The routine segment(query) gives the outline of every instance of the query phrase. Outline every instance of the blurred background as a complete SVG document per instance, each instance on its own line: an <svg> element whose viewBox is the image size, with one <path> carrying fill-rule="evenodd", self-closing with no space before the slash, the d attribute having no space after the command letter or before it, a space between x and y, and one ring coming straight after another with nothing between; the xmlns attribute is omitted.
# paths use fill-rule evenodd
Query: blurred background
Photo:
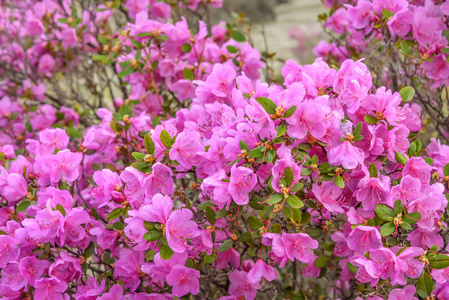
<svg viewBox="0 0 449 300"><path fill-rule="evenodd" d="M225 20L230 21L231 12L242 13L248 20L248 22L253 28L251 37L256 47L262 51L274 52L278 58L285 60L290 59L297 59L301 64L313 62L312 48L321 39L325 38L320 22L318 20L317 15L326 12L324 5L318 0L224 0L224 9L218 11L215 20Z"/></svg>

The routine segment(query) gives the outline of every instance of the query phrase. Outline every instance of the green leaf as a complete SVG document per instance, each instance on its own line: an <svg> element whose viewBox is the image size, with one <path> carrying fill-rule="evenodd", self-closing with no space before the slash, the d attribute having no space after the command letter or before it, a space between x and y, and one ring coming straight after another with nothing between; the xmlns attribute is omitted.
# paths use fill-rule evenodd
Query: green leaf
<svg viewBox="0 0 449 300"><path fill-rule="evenodd" d="M109 221L113 220L119 217L122 213L122 208L120 207L116 208L112 211L112 212L108 214L107 219Z"/></svg>
<svg viewBox="0 0 449 300"><path fill-rule="evenodd" d="M170 259L173 255L174 253L173 251L168 245L162 244L160 248L160 255L161 259L166 260Z"/></svg>
<svg viewBox="0 0 449 300"><path fill-rule="evenodd" d="M345 183L343 177L341 176L335 176L334 179L334 184L339 187L342 188L346 187L345 186Z"/></svg>
<svg viewBox="0 0 449 300"><path fill-rule="evenodd" d="M233 243L234 242L230 239L229 239L225 241L220 245L219 250L219 252L224 252L228 250L232 247Z"/></svg>
<svg viewBox="0 0 449 300"><path fill-rule="evenodd" d="M254 209L257 210L261 210L266 206L263 204L261 204L257 202L262 202L265 200L259 197L252 197L249 202L249 206Z"/></svg>
<svg viewBox="0 0 449 300"><path fill-rule="evenodd" d="M109 57L108 55L100 55L96 54L98 55L93 55L92 58L93 60L103 62L107 61Z"/></svg>
<svg viewBox="0 0 449 300"><path fill-rule="evenodd" d="M259 158L263 157L265 147L261 146L262 147L258 147L253 149L248 152L249 155L254 158Z"/></svg>
<svg viewBox="0 0 449 300"><path fill-rule="evenodd" d="M113 228L118 230L122 230L124 229L124 225L123 223L119 221L120 222L116 222L113 224Z"/></svg>
<svg viewBox="0 0 449 300"><path fill-rule="evenodd" d="M136 58L135 56L136 60L140 61L142 58L142 51L140 48L136 53Z"/></svg>
<svg viewBox="0 0 449 300"><path fill-rule="evenodd" d="M145 156L145 154L137 152L132 152L131 155L138 161L142 160Z"/></svg>
<svg viewBox="0 0 449 300"><path fill-rule="evenodd" d="M181 50L184 52L190 52L192 48L192 47L190 43L186 43L182 45Z"/></svg>
<svg viewBox="0 0 449 300"><path fill-rule="evenodd" d="M160 136L160 139L163 145L168 149L170 149L171 148L173 144L173 140L168 132L164 129L163 129Z"/></svg>
<svg viewBox="0 0 449 300"><path fill-rule="evenodd" d="M270 204L275 204L279 202L283 199L283 195L278 193L274 193L273 195L268 198L267 203Z"/></svg>
<svg viewBox="0 0 449 300"><path fill-rule="evenodd" d="M405 40L403 40L400 42L400 46L403 53L407 56L411 55L412 53L412 48L410 44Z"/></svg>
<svg viewBox="0 0 449 300"><path fill-rule="evenodd" d="M206 218L209 223L213 226L215 225L216 221L215 213L211 206L207 206L205 210L206 212Z"/></svg>
<svg viewBox="0 0 449 300"><path fill-rule="evenodd" d="M395 225L391 222L388 222L383 225L380 230L380 234L383 236L388 236L394 233L396 229Z"/></svg>
<svg viewBox="0 0 449 300"><path fill-rule="evenodd" d="M400 223L400 227L404 229L405 230L411 230L412 228L412 227L409 223L405 222L404 221L401 225Z"/></svg>
<svg viewBox="0 0 449 300"><path fill-rule="evenodd" d="M371 178L377 178L378 176L378 171L377 167L373 162L371 165L370 163L369 170L368 168L369 172Z"/></svg>
<svg viewBox="0 0 449 300"><path fill-rule="evenodd" d="M368 124L373 125L377 124L378 122L377 118L371 115L366 115L365 114L364 119Z"/></svg>
<svg viewBox="0 0 449 300"><path fill-rule="evenodd" d="M318 268L323 268L327 266L330 260L330 257L323 255L319 255L314 262L314 266Z"/></svg>
<svg viewBox="0 0 449 300"><path fill-rule="evenodd" d="M56 209L57 210L65 217L66 214L65 209L61 204L57 204Z"/></svg>
<svg viewBox="0 0 449 300"><path fill-rule="evenodd" d="M131 40L131 43L137 48L142 48L143 46L143 44L135 40Z"/></svg>
<svg viewBox="0 0 449 300"><path fill-rule="evenodd" d="M294 185L293 185L290 190L291 190L292 193L296 193L301 190L304 186L303 183L298 183Z"/></svg>
<svg viewBox="0 0 449 300"><path fill-rule="evenodd" d="M126 69L121 71L118 75L119 78L121 78L129 75L133 73L134 73L135 70L132 68L128 68Z"/></svg>
<svg viewBox="0 0 449 300"><path fill-rule="evenodd" d="M285 111L283 116L284 118L288 118L293 115L297 108L297 106L293 106L291 107Z"/></svg>
<svg viewBox="0 0 449 300"><path fill-rule="evenodd" d="M188 68L184 68L183 71L183 75L184 79L188 79L188 80L192 81L194 80L194 76L192 70Z"/></svg>
<svg viewBox="0 0 449 300"><path fill-rule="evenodd" d="M353 132L353 135L356 136L360 135L363 128L363 123L361 122L359 122L355 128Z"/></svg>
<svg viewBox="0 0 449 300"><path fill-rule="evenodd" d="M265 97L258 97L256 100L264 109L267 113L271 115L276 113L276 106L274 102L270 99Z"/></svg>
<svg viewBox="0 0 449 300"><path fill-rule="evenodd" d="M209 206L211 206L211 201L206 201L204 202L203 202L197 206L197 209L200 210L204 210Z"/></svg>
<svg viewBox="0 0 449 300"><path fill-rule="evenodd" d="M249 216L247 219L248 223L252 229L257 231L258 230L262 227L264 227L264 225L262 221L258 218L254 216Z"/></svg>
<svg viewBox="0 0 449 300"><path fill-rule="evenodd" d="M226 47L227 51L230 53L234 54L238 52L238 48L234 46L230 45Z"/></svg>
<svg viewBox="0 0 449 300"><path fill-rule="evenodd" d="M388 10L387 9L383 9L382 12L382 14L383 18L387 20L388 19L392 17L392 13Z"/></svg>
<svg viewBox="0 0 449 300"><path fill-rule="evenodd" d="M160 239L163 236L161 231L157 230L153 230L144 234L143 238L148 241L156 241Z"/></svg>
<svg viewBox="0 0 449 300"><path fill-rule="evenodd" d="M449 163L445 165L443 169L444 176L449 176Z"/></svg>
<svg viewBox="0 0 449 300"><path fill-rule="evenodd" d="M304 168L302 169L300 174L304 176L308 176L312 174L312 170L309 168Z"/></svg>
<svg viewBox="0 0 449 300"><path fill-rule="evenodd" d="M275 136L279 137L282 136L286 133L287 129L285 125L281 124L281 125L277 127L276 131L277 135Z"/></svg>
<svg viewBox="0 0 449 300"><path fill-rule="evenodd" d="M146 150L149 154L154 155L155 151L155 146L150 134L149 133L145 135L144 139L144 143Z"/></svg>
<svg viewBox="0 0 449 300"><path fill-rule="evenodd" d="M405 165L407 161L406 157L401 153L397 152L395 152L395 158L396 162L401 163L399 164Z"/></svg>
<svg viewBox="0 0 449 300"><path fill-rule="evenodd" d="M390 222L391 221L392 221L395 216L395 215L392 209L386 205L380 204L381 205L376 205L375 211L377 216L381 218L382 220Z"/></svg>
<svg viewBox="0 0 449 300"><path fill-rule="evenodd" d="M287 207L283 207L283 209L282 210L285 217L290 219L291 218L293 217L293 210L291 208Z"/></svg>
<svg viewBox="0 0 449 300"><path fill-rule="evenodd" d="M85 249L84 254L84 256L86 259L93 255L95 250L95 243L91 241L89 244L89 246Z"/></svg>
<svg viewBox="0 0 449 300"><path fill-rule="evenodd" d="M422 217L420 213L418 212L411 212L413 213L409 213L403 217L403 221L408 223L409 224L414 224L418 222L421 218Z"/></svg>
<svg viewBox="0 0 449 300"><path fill-rule="evenodd" d="M286 167L288 168L285 168L283 173L283 177L286 183L286 187L290 187L293 180L293 171L291 167Z"/></svg>
<svg viewBox="0 0 449 300"><path fill-rule="evenodd" d="M346 262L346 266L351 273L356 274L357 274L357 269L359 268L355 266L348 262L347 264Z"/></svg>
<svg viewBox="0 0 449 300"><path fill-rule="evenodd" d="M394 206L394 214L397 215L401 213L402 213L403 207L403 205L402 200L399 199L395 201Z"/></svg>
<svg viewBox="0 0 449 300"><path fill-rule="evenodd" d="M238 42L242 42L246 41L246 37L243 34L236 30L235 30L231 32L231 38Z"/></svg>
<svg viewBox="0 0 449 300"><path fill-rule="evenodd" d="M278 233L282 232L282 226L278 223L276 223L272 225L270 231L270 232L274 233Z"/></svg>
<svg viewBox="0 0 449 300"><path fill-rule="evenodd" d="M248 145L245 141L241 140L239 142L239 146L241 150L248 150L249 146Z"/></svg>
<svg viewBox="0 0 449 300"><path fill-rule="evenodd" d="M403 88L399 91L399 93L401 97L402 101L407 102L411 100L412 100L415 95L415 90L413 87L407 86Z"/></svg>
<svg viewBox="0 0 449 300"><path fill-rule="evenodd" d="M445 255L437 254L434 260L432 260L429 264L429 266L435 269L444 269L448 267L449 267L449 256Z"/></svg>
<svg viewBox="0 0 449 300"><path fill-rule="evenodd" d="M21 201L18 205L17 203L16 209L16 212L24 212L31 204L31 202L27 200L25 200Z"/></svg>
<svg viewBox="0 0 449 300"><path fill-rule="evenodd" d="M206 263L210 263L208 264L215 262L217 258L216 254L213 253L209 255L206 255L204 259Z"/></svg>
<svg viewBox="0 0 449 300"><path fill-rule="evenodd" d="M300 208L304 206L304 203L295 195L289 195L286 200L290 207L295 208Z"/></svg>
<svg viewBox="0 0 449 300"><path fill-rule="evenodd" d="M240 235L239 239L241 242L252 243L253 239L251 232L247 231Z"/></svg>
<svg viewBox="0 0 449 300"><path fill-rule="evenodd" d="M428 273L427 272L423 272L421 276L419 278L417 282L417 289L419 294L420 294L419 291L420 290L429 295L432 293L433 289L433 283L432 279Z"/></svg>

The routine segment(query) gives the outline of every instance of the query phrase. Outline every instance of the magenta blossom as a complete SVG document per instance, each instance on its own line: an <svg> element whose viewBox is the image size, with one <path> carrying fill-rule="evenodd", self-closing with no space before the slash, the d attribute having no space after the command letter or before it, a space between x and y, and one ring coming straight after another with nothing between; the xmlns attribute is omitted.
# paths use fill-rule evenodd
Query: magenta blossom
<svg viewBox="0 0 449 300"><path fill-rule="evenodd" d="M248 204L249 200L249 194L257 184L257 180L256 176L251 169L244 167L237 167L234 165L231 170L231 175L230 182L228 190L232 197L235 203L239 205L244 205Z"/></svg>
<svg viewBox="0 0 449 300"><path fill-rule="evenodd" d="M357 252L361 252L368 251L376 249L383 247L382 240L381 236L379 232L375 227L365 226L356 226L351 232L348 237L347 245L348 243L348 248Z"/></svg>
<svg viewBox="0 0 449 300"><path fill-rule="evenodd" d="M277 271L272 267L268 265L261 259L259 259L254 265L248 273L247 276L248 282L253 285L258 284L263 277L266 281L270 281L274 280L278 278Z"/></svg>
<svg viewBox="0 0 449 300"><path fill-rule="evenodd" d="M180 297L184 296L190 292L193 296L194 295L198 294L199 290L199 284L200 272L194 269L188 268L182 265L177 265L172 269L166 278L167 284L173 287L172 292L175 296Z"/></svg>

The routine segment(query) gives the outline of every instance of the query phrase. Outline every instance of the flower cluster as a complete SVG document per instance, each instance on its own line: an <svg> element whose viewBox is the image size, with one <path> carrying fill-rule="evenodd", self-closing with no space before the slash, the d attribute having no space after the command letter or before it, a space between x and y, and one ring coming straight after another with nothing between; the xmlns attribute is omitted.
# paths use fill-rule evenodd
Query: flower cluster
<svg viewBox="0 0 449 300"><path fill-rule="evenodd" d="M282 86L259 81L259 69L264 66L259 52L246 41L246 36L228 25L218 24L210 30L201 21L197 33L192 34L185 19L169 24L170 8L165 2L128 0L123 6L132 20L114 36L101 33L95 38L103 47L92 56L93 61L112 66L130 93L127 99L115 99L116 111L102 107L96 112L100 122L84 129L77 125L79 115L68 109L57 112L48 104L39 104L33 112L16 99L3 97L0 148L0 296L9 299L171 299L194 296L210 299L256 299L264 296L305 299L317 295L330 298L413 299L430 297L449 299L449 257L447 253L447 191L449 187L449 147L433 139L425 149L417 136L423 127L419 105L406 103L413 97L414 88L406 87L399 92L374 85L371 72L361 60L344 60L339 68L331 67L319 57L313 64L302 66L290 60L282 67ZM182 4L194 9L203 1L187 1ZM204 1L213 6L220 6L222 1ZM6 129L18 131L11 135ZM297 277L309 277L308 282Z"/></svg>
<svg viewBox="0 0 449 300"><path fill-rule="evenodd" d="M331 6L339 8L332 10L330 16L322 16L325 28L330 30L335 34L344 36L345 43L338 46L337 42L329 43L322 41L316 46L314 51L316 55L324 57L332 57L339 61L366 50L372 45L379 50L388 50L389 46L396 47L402 56L418 66L432 82L432 87L436 88L448 84L449 64L446 57L449 51L447 35L448 26L449 4L442 1L412 1L402 0L398 1L382 0L361 0L357 1L340 1L341 3L327 3Z"/></svg>

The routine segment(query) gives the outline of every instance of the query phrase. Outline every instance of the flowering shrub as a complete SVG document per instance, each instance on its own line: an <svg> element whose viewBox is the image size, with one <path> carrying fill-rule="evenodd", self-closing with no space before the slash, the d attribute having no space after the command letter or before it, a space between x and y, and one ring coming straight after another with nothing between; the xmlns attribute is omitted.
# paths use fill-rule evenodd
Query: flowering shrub
<svg viewBox="0 0 449 300"><path fill-rule="evenodd" d="M210 29L201 21L194 35L185 20L168 24L170 6L163 2L129 0L112 8L126 10L131 19L116 35L93 35L102 46L91 53L93 61L101 65L112 65L129 93L128 99L115 99L116 111L103 107L97 111L99 123L82 128L75 110L64 108L58 112L44 99L3 96L1 108L0 169L0 296L6 299L171 299L196 296L205 299L308 298L413 299L430 297L449 299L446 195L449 179L449 148L433 138L425 149L416 134L423 128L419 109L406 103L413 97L413 88L407 87L398 92L374 85L371 72L362 61L344 60L339 68L332 68L320 58L310 65L302 66L288 60L281 71L284 81L282 86L259 81L259 70L264 66L259 52L246 41L246 36L229 25L219 24ZM30 110L27 100L43 101ZM186 3L194 10L200 1L190 1ZM220 6L220 1L206 1L211 5ZM101 8L97 12L105 13L109 9Z"/></svg>
<svg viewBox="0 0 449 300"><path fill-rule="evenodd" d="M439 108L447 105L447 98L443 90L448 85L449 65L448 57L449 49L448 43L449 33L448 27L449 3L437 0L415 1L402 0L398 1L383 0L335 1L323 1L326 6L331 8L330 12L319 16L331 37L331 42L321 41L314 49L314 53L318 56L326 57L329 62L336 63L349 58L357 59L361 57L368 58L365 62L376 75L376 83L397 90L404 86L412 86L416 91L415 100L423 106L435 129L447 140L449 131L446 111Z"/></svg>

